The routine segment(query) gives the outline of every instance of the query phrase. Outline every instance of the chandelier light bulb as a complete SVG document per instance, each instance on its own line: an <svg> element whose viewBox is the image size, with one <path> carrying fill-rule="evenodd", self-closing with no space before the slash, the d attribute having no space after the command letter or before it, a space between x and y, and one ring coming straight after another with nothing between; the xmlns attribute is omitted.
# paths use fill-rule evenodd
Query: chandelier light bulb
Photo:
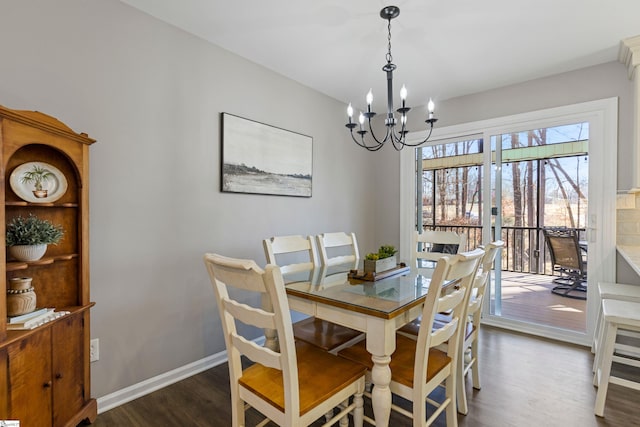
<svg viewBox="0 0 640 427"><path fill-rule="evenodd" d="M351 103L349 103L347 110L348 117L351 119L353 116L353 109Z"/></svg>
<svg viewBox="0 0 640 427"><path fill-rule="evenodd" d="M403 85L400 91L400 97L402 101L406 100L407 94L407 90L405 86L406 85Z"/></svg>
<svg viewBox="0 0 640 427"><path fill-rule="evenodd" d="M358 119L361 126L364 124L365 118L363 113L361 112L360 111L359 119Z"/></svg>
<svg viewBox="0 0 640 427"><path fill-rule="evenodd" d="M435 105L431 98L430 97L428 104L428 109L429 113L433 113L434 111Z"/></svg>
<svg viewBox="0 0 640 427"><path fill-rule="evenodd" d="M366 101L369 106L372 104L373 98L372 90L370 89L366 96Z"/></svg>

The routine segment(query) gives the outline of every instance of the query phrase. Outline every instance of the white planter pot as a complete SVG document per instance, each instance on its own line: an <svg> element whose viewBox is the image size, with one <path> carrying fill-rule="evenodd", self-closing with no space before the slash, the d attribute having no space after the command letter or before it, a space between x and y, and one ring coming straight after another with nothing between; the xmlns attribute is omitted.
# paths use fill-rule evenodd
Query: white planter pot
<svg viewBox="0 0 640 427"><path fill-rule="evenodd" d="M386 258L379 260L364 260L364 273L379 273L385 271L390 270L396 267L397 263L397 258L395 254L394 256Z"/></svg>
<svg viewBox="0 0 640 427"><path fill-rule="evenodd" d="M34 261L38 260L43 257L47 249L47 244L42 244L40 245L17 245L9 247L9 254L17 260L20 261Z"/></svg>

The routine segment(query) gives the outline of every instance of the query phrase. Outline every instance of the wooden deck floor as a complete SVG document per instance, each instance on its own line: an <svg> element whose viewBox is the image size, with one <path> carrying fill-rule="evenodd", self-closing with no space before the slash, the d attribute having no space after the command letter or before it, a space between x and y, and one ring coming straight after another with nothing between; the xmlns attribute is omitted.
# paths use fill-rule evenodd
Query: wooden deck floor
<svg viewBox="0 0 640 427"><path fill-rule="evenodd" d="M582 332L586 331L586 300L580 300L561 296L551 293L551 289L555 286L551 281L555 276L528 274L502 271L502 317ZM496 307L492 298L492 310Z"/></svg>

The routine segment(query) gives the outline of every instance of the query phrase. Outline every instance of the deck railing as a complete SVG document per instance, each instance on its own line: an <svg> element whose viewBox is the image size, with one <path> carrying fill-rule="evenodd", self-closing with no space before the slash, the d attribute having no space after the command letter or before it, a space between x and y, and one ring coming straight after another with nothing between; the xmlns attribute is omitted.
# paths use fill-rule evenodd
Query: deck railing
<svg viewBox="0 0 640 427"><path fill-rule="evenodd" d="M552 268L542 229L534 227L501 227L501 238L505 243L505 247L502 252L502 270L535 274L552 274ZM466 225L444 225L432 227L426 226L424 229L450 231L467 235L467 246L464 250L471 250L482 244L482 226ZM579 240L585 240L585 228L577 228ZM495 228L492 228L492 235L495 236Z"/></svg>

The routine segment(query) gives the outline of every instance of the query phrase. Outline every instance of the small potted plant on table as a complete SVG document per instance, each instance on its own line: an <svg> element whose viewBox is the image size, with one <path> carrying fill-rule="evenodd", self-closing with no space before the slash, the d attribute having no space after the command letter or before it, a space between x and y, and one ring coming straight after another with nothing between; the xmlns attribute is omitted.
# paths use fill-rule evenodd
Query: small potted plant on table
<svg viewBox="0 0 640 427"><path fill-rule="evenodd" d="M396 255L397 251L394 246L388 245L384 245L379 248L378 253L370 253L365 256L364 265L364 273L377 273L393 269L397 266L397 262Z"/></svg>
<svg viewBox="0 0 640 427"><path fill-rule="evenodd" d="M50 221L41 219L31 214L26 218L19 216L12 218L6 227L6 244L9 248L9 254L19 261L34 261L38 260L44 256L48 244L57 244L61 239L64 233L62 227L54 225Z"/></svg>

